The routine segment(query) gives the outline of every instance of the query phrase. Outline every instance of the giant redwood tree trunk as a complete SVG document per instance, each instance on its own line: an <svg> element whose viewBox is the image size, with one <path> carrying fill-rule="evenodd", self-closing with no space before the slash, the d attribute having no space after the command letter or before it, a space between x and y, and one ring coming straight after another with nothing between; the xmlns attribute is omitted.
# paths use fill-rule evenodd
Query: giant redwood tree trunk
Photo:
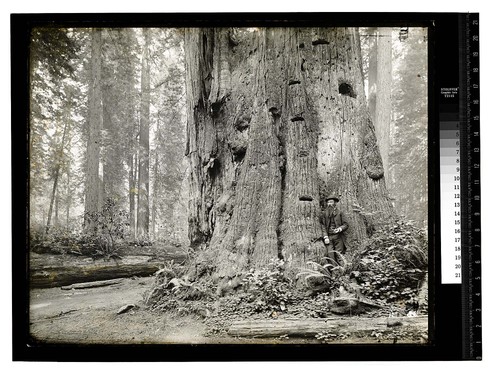
<svg viewBox="0 0 500 375"><path fill-rule="evenodd" d="M308 260L319 260L324 253L318 216L324 199L330 192L341 195L340 206L349 220L348 245L352 251L358 242L366 238L374 227L385 223L392 215L384 180L381 160L372 123L369 116L363 89L359 40L356 29L346 28L328 29L264 28L260 29L188 29L185 33L187 84L187 153L190 163L189 236L202 264L215 275L229 281L253 267L261 267L274 258L282 257L291 272L305 266Z"/></svg>

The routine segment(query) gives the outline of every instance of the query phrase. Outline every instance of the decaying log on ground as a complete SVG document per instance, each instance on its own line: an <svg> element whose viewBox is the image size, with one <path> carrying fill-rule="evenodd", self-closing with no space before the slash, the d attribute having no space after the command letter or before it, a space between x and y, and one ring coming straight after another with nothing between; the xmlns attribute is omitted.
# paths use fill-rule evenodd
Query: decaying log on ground
<svg viewBox="0 0 500 375"><path fill-rule="evenodd" d="M65 261L60 260L57 265L51 262L45 262L45 264L38 262L30 262L30 288L44 288L65 286L77 283L81 283L137 276L148 276L152 275L162 267L164 263L160 261L152 261L147 257L126 257L122 260L117 260L109 261L88 259Z"/></svg>
<svg viewBox="0 0 500 375"><path fill-rule="evenodd" d="M81 289L95 288L102 287L119 284L123 282L123 278L118 278L120 279L116 279L97 281L87 282L81 283L77 283L61 287L62 290Z"/></svg>
<svg viewBox="0 0 500 375"><path fill-rule="evenodd" d="M232 336L243 337L279 337L285 335L289 337L312 337L321 332L327 332L335 334L346 333L355 334L357 333L370 334L374 331L379 332L387 332L409 328L421 330L426 330L428 326L428 316L418 316L420 317L368 318L339 318L317 319L301 319L247 320L237 321L232 324L227 333Z"/></svg>

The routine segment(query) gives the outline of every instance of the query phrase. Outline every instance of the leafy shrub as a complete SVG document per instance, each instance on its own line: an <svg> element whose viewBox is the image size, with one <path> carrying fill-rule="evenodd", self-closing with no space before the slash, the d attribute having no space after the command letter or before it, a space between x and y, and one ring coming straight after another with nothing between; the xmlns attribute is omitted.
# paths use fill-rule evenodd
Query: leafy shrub
<svg viewBox="0 0 500 375"><path fill-rule="evenodd" d="M291 281L284 276L284 260L274 259L265 268L257 270L251 269L245 276L242 281L243 289L248 293L254 296L255 300L254 304L256 311L263 311L270 310L285 311L288 305L293 298Z"/></svg>
<svg viewBox="0 0 500 375"><path fill-rule="evenodd" d="M128 213L124 210L119 210L116 201L111 198L107 198L100 211L89 212L85 213L84 218L86 226L85 230L82 236L82 241L86 247L93 248L93 257L118 257L117 250L117 246L118 242L124 239L126 230L129 224L128 219Z"/></svg>
<svg viewBox="0 0 500 375"><path fill-rule="evenodd" d="M427 242L423 232L407 223L398 222L382 231L377 232L365 243L363 248L356 255L353 261L355 270L354 275L360 286L360 292L367 297L383 303L398 303L410 306L415 305L419 286L425 274L425 269L427 265Z"/></svg>
<svg viewBox="0 0 500 375"><path fill-rule="evenodd" d="M37 253L50 253L55 254L80 253L80 248L81 236L74 231L63 227L51 227L49 233L45 233L45 229L41 228L38 230L32 230L30 233L30 249Z"/></svg>
<svg viewBox="0 0 500 375"><path fill-rule="evenodd" d="M303 270L296 275L299 277L303 277L305 284L308 289L317 291L319 290L332 289L339 286L339 280L350 273L352 270L352 263L347 261L347 259L341 254L337 252L337 261L327 257L323 258L326 263L322 264L316 262L310 261L306 263L309 268L301 269Z"/></svg>
<svg viewBox="0 0 500 375"><path fill-rule="evenodd" d="M415 299L418 292L417 287L420 280L424 272L418 269L404 269L399 261L393 259L381 264L378 262L372 265L373 268L369 271L362 272L358 278L360 282L360 290L362 294L375 300L379 300L383 302L389 302L402 301L410 303Z"/></svg>

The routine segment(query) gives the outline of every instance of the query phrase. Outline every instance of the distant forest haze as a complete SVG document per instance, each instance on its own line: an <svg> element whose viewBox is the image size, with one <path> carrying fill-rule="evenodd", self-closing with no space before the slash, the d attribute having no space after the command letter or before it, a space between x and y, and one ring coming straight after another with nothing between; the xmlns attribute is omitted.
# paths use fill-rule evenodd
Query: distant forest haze
<svg viewBox="0 0 500 375"><path fill-rule="evenodd" d="M182 29L157 28L85 29L38 28L32 32L30 51L30 116L29 139L30 167L30 233L34 236L77 236L104 229L112 242L119 239L137 244L172 243L194 250L200 266L221 278L233 279L248 269L262 267L278 257L297 270L324 252L318 216L329 193L340 196L339 206L348 219L347 246L354 249L383 226L401 219L427 230L427 93L428 81L426 28L204 28Z"/></svg>
<svg viewBox="0 0 500 375"><path fill-rule="evenodd" d="M107 199L113 199L119 208L127 212L128 224L127 236L134 239L151 240L158 238L167 238L185 243L187 239L187 191L182 186L187 166L184 156L185 142L185 91L182 31L169 29L36 29L32 34L31 54L30 182L30 218L31 230L78 232L94 223L87 220L84 226L84 213L98 211Z"/></svg>

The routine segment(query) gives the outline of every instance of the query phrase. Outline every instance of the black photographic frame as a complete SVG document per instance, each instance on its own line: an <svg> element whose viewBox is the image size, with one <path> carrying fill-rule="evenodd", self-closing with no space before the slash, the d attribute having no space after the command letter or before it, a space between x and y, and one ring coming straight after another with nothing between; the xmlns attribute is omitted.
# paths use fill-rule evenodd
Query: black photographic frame
<svg viewBox="0 0 500 375"><path fill-rule="evenodd" d="M11 14L11 40L12 156L12 214L13 262L12 266L13 300L13 359L17 361L247 361L355 361L449 360L472 359L468 352L469 345L464 317L464 285L446 285L441 283L440 244L439 114L442 109L438 88L456 85L459 75L459 32L463 14L453 13L200 13L158 14ZM301 345L286 344L280 345L225 345L221 344L181 345L91 345L38 343L30 337L29 328L28 218L29 214L28 197L29 165L28 161L29 67L28 68L30 32L33 27L203 27L226 26L372 26L420 26L428 28L429 76L428 96L429 104L428 123L429 285L429 343L422 345L397 344L357 345L336 344L332 345L315 344Z"/></svg>

